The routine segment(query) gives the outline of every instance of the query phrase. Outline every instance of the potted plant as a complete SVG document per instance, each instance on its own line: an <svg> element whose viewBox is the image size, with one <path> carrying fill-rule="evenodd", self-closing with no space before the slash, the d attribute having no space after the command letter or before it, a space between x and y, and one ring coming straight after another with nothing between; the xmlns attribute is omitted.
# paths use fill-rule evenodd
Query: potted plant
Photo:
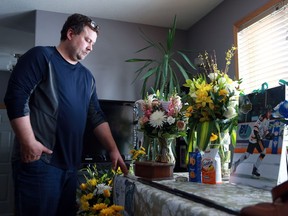
<svg viewBox="0 0 288 216"><path fill-rule="evenodd" d="M179 79L183 77L183 80L189 79L187 68L192 69L196 69L185 53L182 51L174 49L175 36L176 32L176 17L175 15L172 27L168 31L167 37L165 46L162 42L155 42L148 37L142 30L141 35L148 44L147 46L137 51L139 53L149 49L153 49L160 54L158 59L148 58L134 58L126 60L126 62L143 63L143 65L136 72L136 77L134 81L139 78L143 81L141 92L142 98L141 108L143 112L150 117L150 111L152 116L154 111L157 115L152 117L152 120L156 118L160 125L154 125L151 121L151 117L145 124L143 120L147 118L147 116L139 119L140 130L144 132L144 140L143 145L148 153L148 161L142 161L135 163L135 174L146 178L155 179L168 179L173 176L174 160L170 152L175 152L175 142L174 141L170 151L170 145L169 145L159 141L159 136L161 141L167 140L168 136L174 138L186 135L186 128L178 133L176 117L171 116L172 112L169 112L169 107L177 111L177 117L179 117L180 113L177 108L174 107L175 98L180 91L180 86ZM154 80L154 84L152 87L152 94L147 92L151 89L147 85L149 79ZM155 150L158 149L157 156L150 158L149 153L151 149ZM147 98L152 97L150 102ZM168 105L166 110L164 104ZM173 123L169 121L173 119ZM147 103L149 104L147 109Z"/></svg>
<svg viewBox="0 0 288 216"><path fill-rule="evenodd" d="M162 57L158 59L146 58L134 58L126 60L126 62L143 62L143 66L142 66L134 73L137 73L136 77L134 81L140 77L143 82L141 93L143 99L146 95L149 89L146 85L149 79L155 78L153 87L154 91L159 90L161 95L167 97L176 90L179 94L180 90L179 78L183 77L185 80L189 78L188 75L188 71L187 67L191 68L196 70L196 69L185 53L179 50L174 50L174 44L176 32L176 22L177 20L175 15L173 23L172 28L168 30L168 33L166 41L166 46L159 42L154 42L140 29L142 38L149 44L147 46L141 49L136 52L137 53L143 52L145 50L152 48L161 53ZM181 62L175 58L179 56L183 61Z"/></svg>

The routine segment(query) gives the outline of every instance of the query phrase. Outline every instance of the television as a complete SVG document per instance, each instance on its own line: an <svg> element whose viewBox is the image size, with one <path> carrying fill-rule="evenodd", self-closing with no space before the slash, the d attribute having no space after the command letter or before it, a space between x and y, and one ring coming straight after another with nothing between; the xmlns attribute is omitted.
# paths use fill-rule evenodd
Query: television
<svg viewBox="0 0 288 216"><path fill-rule="evenodd" d="M135 146L137 138L136 139L137 134L136 132L137 128L136 113L136 109L134 101L128 101L106 100L99 100L100 105L106 117L112 133L114 140L115 138L116 143L121 155L125 161L130 161L131 157L130 150ZM109 154L108 153L104 146L102 146L95 135L93 134L91 126L87 123L83 139L83 143L82 164L99 163L110 162Z"/></svg>

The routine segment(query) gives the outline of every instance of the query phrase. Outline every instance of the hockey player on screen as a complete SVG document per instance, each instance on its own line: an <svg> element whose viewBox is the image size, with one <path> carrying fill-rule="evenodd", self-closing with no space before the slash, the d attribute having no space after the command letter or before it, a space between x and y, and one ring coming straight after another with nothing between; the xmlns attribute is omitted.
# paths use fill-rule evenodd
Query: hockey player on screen
<svg viewBox="0 0 288 216"><path fill-rule="evenodd" d="M231 170L233 175L236 170L240 163L241 163L249 157L253 152L255 148L260 154L256 161L253 165L252 174L255 177L260 177L259 168L260 165L266 154L266 148L264 144L263 139L269 139L269 140L273 139L272 135L269 132L269 121L271 117L272 113L272 108L269 106L267 106L265 114L261 114L255 123L252 131L249 138L249 143L245 153L242 155L240 157L235 163L233 163Z"/></svg>

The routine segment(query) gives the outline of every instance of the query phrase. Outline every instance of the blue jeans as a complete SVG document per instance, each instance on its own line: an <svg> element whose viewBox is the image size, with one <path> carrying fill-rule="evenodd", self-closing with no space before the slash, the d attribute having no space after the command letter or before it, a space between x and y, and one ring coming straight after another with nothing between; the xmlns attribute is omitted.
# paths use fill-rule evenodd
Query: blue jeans
<svg viewBox="0 0 288 216"><path fill-rule="evenodd" d="M41 160L30 163L24 163L20 161L16 161L12 163L15 192L15 216L64 216L75 216L77 208L76 203L77 174L77 170L63 170L47 164Z"/></svg>

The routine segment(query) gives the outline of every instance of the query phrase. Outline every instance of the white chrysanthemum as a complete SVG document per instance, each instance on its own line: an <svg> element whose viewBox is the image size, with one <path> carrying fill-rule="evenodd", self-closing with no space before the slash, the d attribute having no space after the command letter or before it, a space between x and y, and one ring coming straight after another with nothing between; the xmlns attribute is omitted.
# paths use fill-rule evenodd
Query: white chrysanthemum
<svg viewBox="0 0 288 216"><path fill-rule="evenodd" d="M162 111L155 111L155 112L151 114L149 124L153 127L162 127L166 120L166 117L164 112Z"/></svg>
<svg viewBox="0 0 288 216"><path fill-rule="evenodd" d="M175 122L175 118L174 118L171 116L170 115L167 119L167 123L170 125L174 124Z"/></svg>
<svg viewBox="0 0 288 216"><path fill-rule="evenodd" d="M98 184L96 188L93 193L94 195L99 194L103 194L104 192L104 190L108 190L111 191L112 189L112 187L102 183L103 184Z"/></svg>

